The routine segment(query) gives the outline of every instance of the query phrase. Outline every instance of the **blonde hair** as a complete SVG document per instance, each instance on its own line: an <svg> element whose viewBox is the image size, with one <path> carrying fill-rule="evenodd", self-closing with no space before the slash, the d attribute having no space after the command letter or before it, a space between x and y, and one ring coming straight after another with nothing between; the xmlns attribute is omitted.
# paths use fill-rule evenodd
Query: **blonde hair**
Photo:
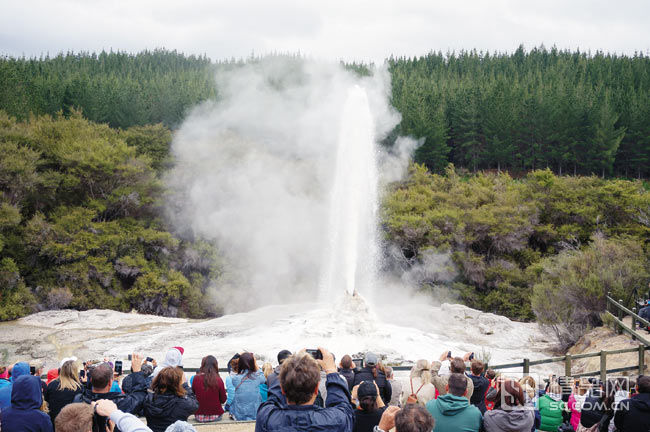
<svg viewBox="0 0 650 432"><path fill-rule="evenodd" d="M273 371L273 367L271 363L269 362L265 362L262 368L263 373L266 379Z"/></svg>
<svg viewBox="0 0 650 432"><path fill-rule="evenodd" d="M529 375L524 377L519 380L519 384L523 387L523 386L527 385L533 388L534 390L536 387L536 383L533 377Z"/></svg>
<svg viewBox="0 0 650 432"><path fill-rule="evenodd" d="M76 362L71 360L66 362L61 366L59 376L59 390L70 390L75 391L81 388L78 373L78 368Z"/></svg>
<svg viewBox="0 0 650 432"><path fill-rule="evenodd" d="M423 384L430 383L432 380L430 368L428 360L424 359L419 359L416 363L411 370L410 374L410 378L416 378L414 377L420 378Z"/></svg>

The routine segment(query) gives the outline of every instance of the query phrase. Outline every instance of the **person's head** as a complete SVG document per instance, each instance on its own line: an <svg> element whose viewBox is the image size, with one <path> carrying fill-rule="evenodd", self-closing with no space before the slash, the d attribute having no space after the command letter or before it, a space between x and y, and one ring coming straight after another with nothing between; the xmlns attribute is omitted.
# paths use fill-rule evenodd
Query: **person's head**
<svg viewBox="0 0 650 432"><path fill-rule="evenodd" d="M30 362L30 368L33 367L35 371L33 375L38 376L40 377L43 373L44 366L44 362L41 360L34 360Z"/></svg>
<svg viewBox="0 0 650 432"><path fill-rule="evenodd" d="M364 361L364 366L372 368L376 367L379 361L377 355L371 352L367 352L365 356Z"/></svg>
<svg viewBox="0 0 650 432"><path fill-rule="evenodd" d="M495 398L495 408L510 409L517 406L525 406L525 399L522 387L517 381L511 379L507 379L498 386L497 394Z"/></svg>
<svg viewBox="0 0 650 432"><path fill-rule="evenodd" d="M180 397L184 396L186 392L182 385L183 383L183 370L177 367L165 367L160 371L152 381L151 388L156 394L174 394Z"/></svg>
<svg viewBox="0 0 650 432"><path fill-rule="evenodd" d="M559 384L555 383L551 383L548 388L548 393L559 395L563 394L562 393L562 388Z"/></svg>
<svg viewBox="0 0 650 432"><path fill-rule="evenodd" d="M477 359L473 359L471 363L471 371L473 375L478 376L482 373L483 373L484 367L484 366L483 362Z"/></svg>
<svg viewBox="0 0 650 432"><path fill-rule="evenodd" d="M363 381L359 386L357 392L360 407L364 412L371 413L377 410L377 389L375 385L374 381Z"/></svg>
<svg viewBox="0 0 650 432"><path fill-rule="evenodd" d="M293 354L288 350L281 350L277 355L278 364L281 365L283 365L282 364L286 358L290 357Z"/></svg>
<svg viewBox="0 0 650 432"><path fill-rule="evenodd" d="M28 374L19 376L13 383L13 387L11 389L11 404L13 408L25 410L34 409L41 409L43 402L43 398L40 378Z"/></svg>
<svg viewBox="0 0 650 432"><path fill-rule="evenodd" d="M386 366L385 368L386 378L390 380L394 379L394 375L393 368L389 366Z"/></svg>
<svg viewBox="0 0 650 432"><path fill-rule="evenodd" d="M461 397L466 395L467 388L467 379L465 375L460 373L453 373L448 377L447 391L453 395Z"/></svg>
<svg viewBox="0 0 650 432"><path fill-rule="evenodd" d="M464 360L460 357L454 357L450 362L450 371L453 375L455 373L464 374L466 370L466 368Z"/></svg>
<svg viewBox="0 0 650 432"><path fill-rule="evenodd" d="M239 358L240 356L237 352L232 358L229 362L228 365L228 370L229 372L238 373L239 369L238 367L239 363Z"/></svg>
<svg viewBox="0 0 650 432"><path fill-rule="evenodd" d="M10 373L12 382L15 382L16 379L23 375L30 375L30 367L28 363L26 362L17 362L11 369Z"/></svg>
<svg viewBox="0 0 650 432"><path fill-rule="evenodd" d="M182 356L185 350L181 347L171 347L167 352L163 361L161 365L162 367L166 367L170 366L173 367L182 366Z"/></svg>
<svg viewBox="0 0 650 432"><path fill-rule="evenodd" d="M496 372L492 369L488 369L485 374L485 377L490 380L493 380L496 376Z"/></svg>
<svg viewBox="0 0 650 432"><path fill-rule="evenodd" d="M273 374L273 367L271 363L269 362L267 362L263 364L262 371L266 379L272 372Z"/></svg>
<svg viewBox="0 0 650 432"><path fill-rule="evenodd" d="M93 368L90 376L93 392L100 393L104 393L109 391L112 384L113 378L113 370L111 366L107 363L100 363Z"/></svg>
<svg viewBox="0 0 650 432"><path fill-rule="evenodd" d="M406 404L395 416L395 426L396 432L428 432L432 431L435 423L434 419L426 409L418 404Z"/></svg>
<svg viewBox="0 0 650 432"><path fill-rule="evenodd" d="M141 365L141 372L145 377L149 377L153 372L153 368L150 364L146 363L145 363Z"/></svg>
<svg viewBox="0 0 650 432"><path fill-rule="evenodd" d="M346 354L341 359L341 363L340 361L341 368L346 369L354 369L354 364L352 360L351 356Z"/></svg>
<svg viewBox="0 0 650 432"><path fill-rule="evenodd" d="M55 428L57 432L91 432L93 425L93 408L91 405L84 403L73 403L65 406L59 413L55 419Z"/></svg>
<svg viewBox="0 0 650 432"><path fill-rule="evenodd" d="M70 360L64 363L61 367L59 373L59 389L62 390L66 389L74 391L82 387L81 386L78 374L78 367L76 362Z"/></svg>
<svg viewBox="0 0 650 432"><path fill-rule="evenodd" d="M203 383L206 388L211 388L216 389L218 386L218 363L216 358L211 355L203 357L199 371L199 373L203 374Z"/></svg>
<svg viewBox="0 0 650 432"><path fill-rule="evenodd" d="M258 370L255 359L253 353L247 352L241 354L239 358L238 365L238 372L241 374L245 372L249 375L257 371Z"/></svg>
<svg viewBox="0 0 650 432"><path fill-rule="evenodd" d="M179 420L177 420L177 421L168 426L165 430L165 432L196 432L196 430L193 425L185 421Z"/></svg>
<svg viewBox="0 0 650 432"><path fill-rule="evenodd" d="M312 401L316 397L320 380L320 367L313 357L305 352L301 352L288 358L283 362L279 377L282 392L286 397L289 404L302 405Z"/></svg>
<svg viewBox="0 0 650 432"><path fill-rule="evenodd" d="M377 378L378 374L377 370L377 366L379 361L377 355L371 352L367 352L365 356L364 361L364 366L371 369L373 374L374 378Z"/></svg>
<svg viewBox="0 0 650 432"><path fill-rule="evenodd" d="M419 359L416 363L412 368L410 374L410 378L420 378L423 384L426 383L431 383L432 378L431 377L430 366L428 360L424 359Z"/></svg>
<svg viewBox="0 0 650 432"><path fill-rule="evenodd" d="M636 388L638 393L650 393L650 376L644 375L642 375L637 379L636 384Z"/></svg>
<svg viewBox="0 0 650 432"><path fill-rule="evenodd" d="M48 384L59 377L59 369L51 369L47 371L47 377L46 384Z"/></svg>

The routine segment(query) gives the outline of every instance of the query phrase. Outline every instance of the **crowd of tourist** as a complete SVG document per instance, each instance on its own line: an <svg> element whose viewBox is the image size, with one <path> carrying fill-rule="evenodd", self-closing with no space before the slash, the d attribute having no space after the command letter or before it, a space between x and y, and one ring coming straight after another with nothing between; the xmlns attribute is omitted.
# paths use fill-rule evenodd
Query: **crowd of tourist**
<svg viewBox="0 0 650 432"><path fill-rule="evenodd" d="M197 373L190 376L183 369L183 347L172 347L159 365L154 359L132 353L130 373L122 374L120 361L90 361L79 364L76 358L64 358L57 369L48 370L43 381L43 364L16 363L0 370L0 431L5 432L27 431L42 432L139 432L143 431L168 432L197 430L188 422L192 416L195 423L217 422L225 415L236 421L255 420L255 432L298 431L370 432L449 432L454 431L477 432L592 431L650 432L650 376L639 376L633 381L622 378L604 381L552 376L538 383L530 375L519 379L488 369L469 352L463 357L453 357L447 350L435 361L417 360L405 380L397 380L391 367L384 366L376 354L370 352L360 361L345 354L337 365L333 354L323 347L294 353L284 350L278 353L276 367L268 362L259 364L252 352L237 353L228 362L225 380L220 376L218 360L212 355L205 356Z"/></svg>

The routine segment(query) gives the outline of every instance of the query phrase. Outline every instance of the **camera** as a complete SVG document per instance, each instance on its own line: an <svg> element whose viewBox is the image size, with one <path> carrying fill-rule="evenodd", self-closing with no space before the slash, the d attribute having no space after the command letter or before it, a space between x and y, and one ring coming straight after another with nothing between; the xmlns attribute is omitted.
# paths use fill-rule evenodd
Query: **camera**
<svg viewBox="0 0 650 432"><path fill-rule="evenodd" d="M122 361L118 360L116 362L115 360L114 370L117 375L121 375L122 373Z"/></svg>
<svg viewBox="0 0 650 432"><path fill-rule="evenodd" d="M316 349L307 349L306 352L311 355L314 359L318 360L322 360L323 358L322 353L320 350Z"/></svg>

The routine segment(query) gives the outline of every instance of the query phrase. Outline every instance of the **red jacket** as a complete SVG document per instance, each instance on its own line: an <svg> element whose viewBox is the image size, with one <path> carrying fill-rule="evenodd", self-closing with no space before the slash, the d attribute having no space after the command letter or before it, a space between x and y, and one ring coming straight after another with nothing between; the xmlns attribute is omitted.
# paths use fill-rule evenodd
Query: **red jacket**
<svg viewBox="0 0 650 432"><path fill-rule="evenodd" d="M192 388L199 403L199 407L195 414L204 415L222 415L224 411L221 404L225 403L227 398L224 384L221 378L217 375L217 387L208 389L204 385L204 376L200 374L194 377L192 384Z"/></svg>

